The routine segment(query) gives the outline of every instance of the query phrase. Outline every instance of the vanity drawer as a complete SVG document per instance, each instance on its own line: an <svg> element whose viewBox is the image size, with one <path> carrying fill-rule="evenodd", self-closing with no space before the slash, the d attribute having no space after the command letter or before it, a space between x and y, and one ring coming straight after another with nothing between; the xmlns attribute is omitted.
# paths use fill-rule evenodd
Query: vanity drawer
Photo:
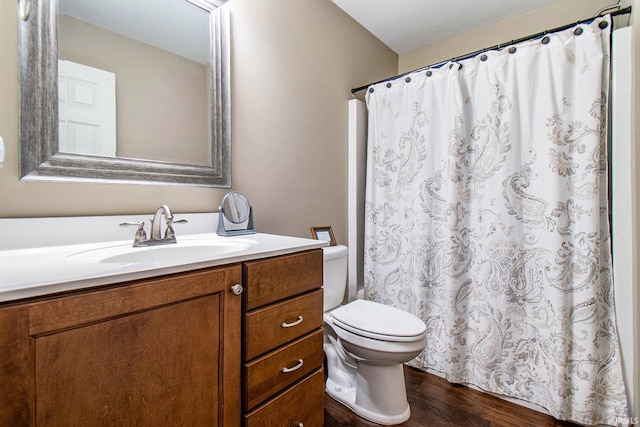
<svg viewBox="0 0 640 427"><path fill-rule="evenodd" d="M246 381L245 396L245 409L250 409L290 385L322 366L324 354L322 344L323 334L321 328L310 334L292 343L253 361L246 363L244 368Z"/></svg>
<svg viewBox="0 0 640 427"><path fill-rule="evenodd" d="M318 290L263 308L245 314L245 360L250 360L316 329L321 327L323 322L323 293L322 288Z"/></svg>
<svg viewBox="0 0 640 427"><path fill-rule="evenodd" d="M321 368L314 373L286 391L253 411L245 415L245 427L286 426L323 427L324 423L324 372Z"/></svg>
<svg viewBox="0 0 640 427"><path fill-rule="evenodd" d="M322 249L315 250L269 259L253 261L244 263L244 269L246 285L245 300L245 310L250 310L284 299L297 294L321 287L323 282L323 256Z"/></svg>

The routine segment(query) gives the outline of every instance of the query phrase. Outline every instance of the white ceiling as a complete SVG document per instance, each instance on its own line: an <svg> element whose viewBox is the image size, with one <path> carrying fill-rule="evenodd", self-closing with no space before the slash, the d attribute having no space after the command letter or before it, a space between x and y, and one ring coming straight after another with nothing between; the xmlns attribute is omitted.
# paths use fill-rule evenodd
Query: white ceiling
<svg viewBox="0 0 640 427"><path fill-rule="evenodd" d="M510 17L561 1L562 0L392 0L331 0L375 36L397 53L401 54L409 51L458 34L485 26Z"/></svg>

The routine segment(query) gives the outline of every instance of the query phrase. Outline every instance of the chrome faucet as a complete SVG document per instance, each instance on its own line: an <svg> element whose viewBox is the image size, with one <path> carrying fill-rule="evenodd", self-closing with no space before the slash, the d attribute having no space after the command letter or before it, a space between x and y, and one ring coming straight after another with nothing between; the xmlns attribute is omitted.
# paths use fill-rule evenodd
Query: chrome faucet
<svg viewBox="0 0 640 427"><path fill-rule="evenodd" d="M165 239L172 239L172 241L168 241L165 243L175 243L175 235L172 228L173 218L170 208L166 205L161 205L156 211L151 221L150 240L155 240L157 241ZM167 227L164 238L162 237L161 232L161 221L163 214L166 221Z"/></svg>
<svg viewBox="0 0 640 427"><path fill-rule="evenodd" d="M122 226L135 225L138 227L135 235L133 245L134 247L159 245L177 243L172 225L175 223L187 223L186 219L175 220L170 209L167 205L161 205L156 211L151 221L150 239L147 239L144 229L144 221L133 222L125 221L119 224ZM163 215L166 223L166 229L163 237L161 230L161 223Z"/></svg>

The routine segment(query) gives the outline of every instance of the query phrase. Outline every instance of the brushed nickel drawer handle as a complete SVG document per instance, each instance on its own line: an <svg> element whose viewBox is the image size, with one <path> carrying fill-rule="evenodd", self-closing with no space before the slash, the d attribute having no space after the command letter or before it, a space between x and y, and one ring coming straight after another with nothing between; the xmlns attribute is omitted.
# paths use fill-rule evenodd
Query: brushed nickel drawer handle
<svg viewBox="0 0 640 427"><path fill-rule="evenodd" d="M290 368L285 367L283 368L282 369L282 373L287 373L298 370L298 369L302 367L304 362L303 361L302 359L299 359L297 364L294 366Z"/></svg>
<svg viewBox="0 0 640 427"><path fill-rule="evenodd" d="M303 316L298 316L297 320L291 323L286 323L284 321L281 325L282 328L287 328L295 326L299 324L303 321Z"/></svg>

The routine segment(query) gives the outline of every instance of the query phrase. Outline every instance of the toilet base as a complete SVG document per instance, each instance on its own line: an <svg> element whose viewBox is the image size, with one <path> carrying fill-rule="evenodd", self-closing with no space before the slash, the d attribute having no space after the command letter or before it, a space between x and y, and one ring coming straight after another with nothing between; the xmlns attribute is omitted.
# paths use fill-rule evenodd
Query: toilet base
<svg viewBox="0 0 640 427"><path fill-rule="evenodd" d="M410 408L406 398L403 368L403 364L387 365L375 365L359 362L354 386L346 387L338 383L329 377L326 382L326 392L334 399L348 407L355 413L365 419L383 425L393 425L402 423L408 420L410 416Z"/></svg>

